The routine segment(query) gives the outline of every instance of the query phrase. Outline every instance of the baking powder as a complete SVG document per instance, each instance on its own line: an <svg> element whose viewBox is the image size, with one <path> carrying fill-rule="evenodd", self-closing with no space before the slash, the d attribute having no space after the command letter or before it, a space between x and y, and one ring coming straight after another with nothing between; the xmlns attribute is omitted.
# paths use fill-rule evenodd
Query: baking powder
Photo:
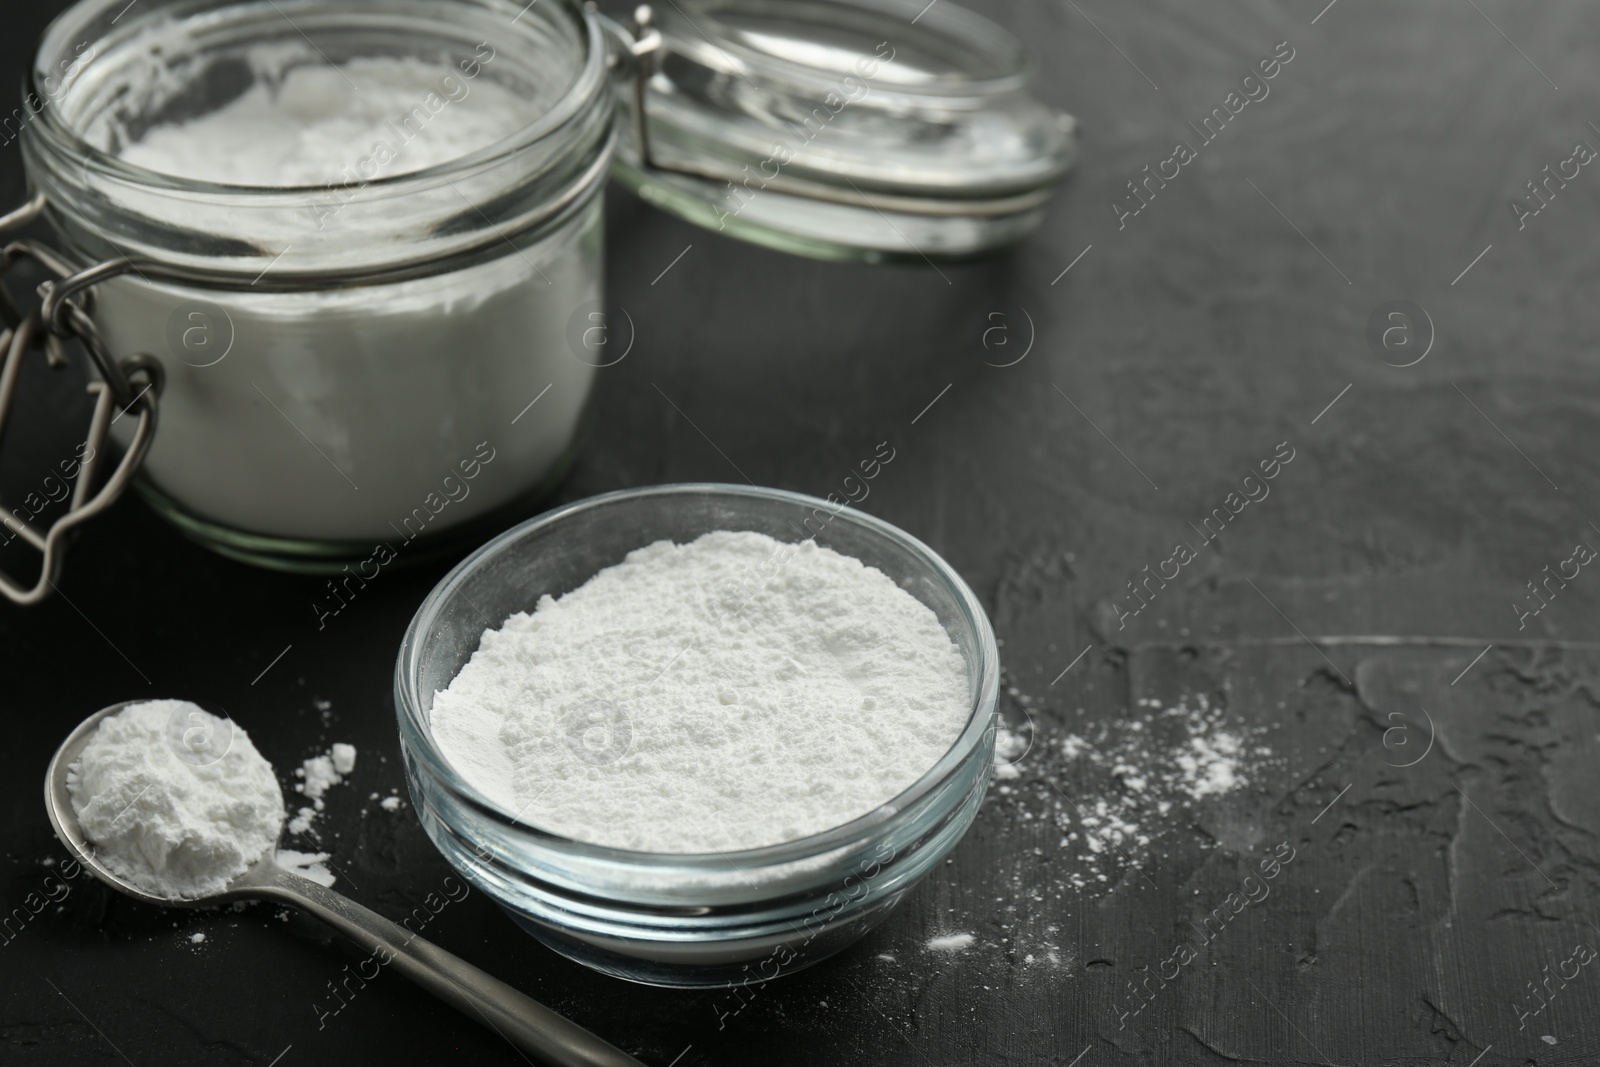
<svg viewBox="0 0 1600 1067"><path fill-rule="evenodd" d="M965 659L933 612L880 571L809 541L790 546L753 532L714 532L681 546L663 540L640 549L559 599L544 596L533 613L518 613L484 635L479 650L433 703L432 730L444 754L465 779L519 821L577 840L643 851L693 853L756 848L816 834L865 815L911 786L955 743L972 713ZM787 555L775 572L762 566Z"/></svg>
<svg viewBox="0 0 1600 1067"><path fill-rule="evenodd" d="M570 350L568 320L600 299L599 199L547 233L498 235L495 257L401 282L343 287L335 282L343 259L405 261L433 233L441 210L482 226L477 189L511 164L485 165L483 173L430 178L416 173L487 148L524 129L548 106L495 82L494 48L488 44L433 65L413 59L367 56L332 67L308 46L262 45L244 55L253 81L242 94L197 118L136 131L92 125L88 139L130 163L176 177L240 186L224 195L191 196L195 232L225 237L242 223L276 254L267 280L310 269L335 276L327 285L277 292L251 283L201 294L129 274L96 286L95 320L112 352L156 352L166 370L159 427L143 469L157 487L187 509L230 529L293 539L372 543L393 539L415 515L430 533L467 522L529 493L553 473L572 445L596 368ZM497 457L469 487L457 462L491 446ZM277 207L262 205L263 187L306 189ZM390 180L408 173L418 185L398 193ZM157 88L181 77L170 72L149 78ZM126 445L132 419L112 428ZM170 60L175 71L185 70L181 50Z"/></svg>
<svg viewBox="0 0 1600 1067"><path fill-rule="evenodd" d="M280 70L270 61L286 55L281 49L256 48L252 57L257 80L242 94L216 110L187 122L156 126L121 150L123 160L164 173L223 184L254 186L307 186L361 183L408 173L453 160L503 138L531 121L530 107L514 93L489 79L468 78L456 70L410 58L356 57L342 64L310 63ZM388 151L373 151L381 143Z"/></svg>
<svg viewBox="0 0 1600 1067"><path fill-rule="evenodd" d="M243 729L186 701L158 700L128 706L100 723L69 772L67 782L73 808L86 838L95 846L95 859L145 893L165 899L188 899L215 894L275 846L286 816L282 795L271 764L261 756Z"/></svg>

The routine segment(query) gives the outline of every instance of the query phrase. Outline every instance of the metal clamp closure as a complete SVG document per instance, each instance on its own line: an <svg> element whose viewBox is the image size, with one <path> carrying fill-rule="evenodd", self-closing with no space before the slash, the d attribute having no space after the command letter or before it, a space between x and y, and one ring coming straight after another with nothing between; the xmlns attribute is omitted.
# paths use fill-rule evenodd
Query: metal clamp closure
<svg viewBox="0 0 1600 1067"><path fill-rule="evenodd" d="M21 260L32 260L61 279L40 284L41 303L24 313L0 284L0 421L0 436L14 403L22 364L30 349L41 348L49 365L60 369L68 362L67 341L79 340L100 377L86 387L95 400L88 430L73 459L60 464L60 478L53 472L15 507L0 500L0 522L5 544L20 537L43 556L37 580L29 587L0 572L0 594L22 606L39 602L55 589L68 537L75 528L111 506L125 489L147 452L156 429L159 395L164 379L161 363L146 353L118 360L108 350L88 313L90 286L132 268L129 261L111 261L75 273L67 260L46 244L21 239L0 247L0 276ZM110 426L126 414L135 418L131 439L108 476L95 488L103 463ZM38 219L47 205L41 193L20 208L0 217L0 234ZM38 519L50 504L67 500L67 510L41 528Z"/></svg>

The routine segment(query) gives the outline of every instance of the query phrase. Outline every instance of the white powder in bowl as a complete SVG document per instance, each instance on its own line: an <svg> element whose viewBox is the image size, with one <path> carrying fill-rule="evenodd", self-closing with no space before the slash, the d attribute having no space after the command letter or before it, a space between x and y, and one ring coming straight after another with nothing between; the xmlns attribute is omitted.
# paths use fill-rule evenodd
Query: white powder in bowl
<svg viewBox="0 0 1600 1067"><path fill-rule="evenodd" d="M131 705L101 721L69 772L67 782L73 808L85 836L95 847L95 857L111 871L144 892L165 899L189 899L216 893L275 846L287 813L271 763L261 756L243 729L186 701L159 700Z"/></svg>
<svg viewBox="0 0 1600 1067"><path fill-rule="evenodd" d="M718 531L681 546L664 540L640 549L558 600L545 595L533 613L517 613L483 636L480 647L445 690L435 694L431 723L438 745L459 774L520 821L579 841L652 852L687 853L756 848L819 833L866 814L903 791L929 770L959 737L971 713L965 661L933 612L878 570L809 541L793 546L756 533Z"/></svg>

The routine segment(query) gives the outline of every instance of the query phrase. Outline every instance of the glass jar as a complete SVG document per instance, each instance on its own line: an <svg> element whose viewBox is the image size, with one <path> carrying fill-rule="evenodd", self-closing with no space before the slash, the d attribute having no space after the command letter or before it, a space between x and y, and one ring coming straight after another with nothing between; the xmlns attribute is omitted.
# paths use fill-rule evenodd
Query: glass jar
<svg viewBox="0 0 1600 1067"><path fill-rule="evenodd" d="M414 560L504 522L559 479L575 455L597 369L620 358L604 308L600 197L609 172L645 199L700 225L790 251L827 258L923 261L971 257L1012 243L1040 225L1047 197L1073 157L1073 120L1027 95L1029 68L1019 44L996 25L951 4L896 0L689 0L666 5L660 25L645 6L626 27L570 0L80 0L45 31L27 84L24 159L33 199L0 221L0 231L43 217L60 248L13 241L0 266L31 256L57 276L30 318L6 309L0 424L25 350L42 343L59 363L64 339L82 340L106 395L87 436L90 454L108 433L125 455L98 493L87 462L69 513L44 532L8 512L3 521L45 553L39 584L25 593L0 575L0 593L38 600L60 568L60 534L111 502L139 465L142 494L190 536L235 558L288 569L335 572L356 561ZM124 158L152 132L218 113L256 86L272 92L296 69L331 69L358 94L353 64L375 59L420 61L442 71L437 89L388 123L402 143L412 125L450 122L450 103L491 82L527 105L526 124L490 144L416 170L380 166L405 150L382 141L334 184L287 186L175 177Z"/></svg>
<svg viewBox="0 0 1600 1067"><path fill-rule="evenodd" d="M540 4L512 23L517 8L489 0L369 3L340 0L275 4L149 0L125 14L126 0L88 0L52 24L38 49L33 91L48 92L50 71L71 70L23 139L27 172L65 254L75 266L123 261L127 269L95 280L91 319L111 353L154 353L164 370L160 426L142 466L147 497L186 531L233 555L298 566L369 557L379 541L399 551L541 492L570 462L596 368L567 345L567 320L602 295L601 196L613 139L605 44L596 23L570 5ZM348 62L369 57L412 57L443 70L438 99L447 101L487 79L532 99L540 117L514 136L444 164L339 188L226 185L157 173L119 158L117 148L152 127L213 111L259 79L281 79L297 65ZM133 421L111 428L127 444ZM443 107L430 121L451 121Z"/></svg>

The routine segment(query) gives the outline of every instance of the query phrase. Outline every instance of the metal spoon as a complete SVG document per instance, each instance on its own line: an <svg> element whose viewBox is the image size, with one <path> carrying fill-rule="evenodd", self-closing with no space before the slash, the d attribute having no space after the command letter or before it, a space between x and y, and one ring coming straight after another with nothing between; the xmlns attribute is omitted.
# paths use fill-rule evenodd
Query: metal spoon
<svg viewBox="0 0 1600 1067"><path fill-rule="evenodd" d="M562 1067L644 1067L639 1061L503 982L326 887L281 868L268 853L217 894L192 900L170 900L149 895L125 882L97 860L80 827L67 788L67 774L102 719L137 701L128 701L107 707L84 721L63 743L49 764L45 785L46 809L58 837L95 877L133 898L160 906L199 907L244 900L265 900L293 906L312 915L368 951L387 953L394 969L450 1005L485 1024L521 1050Z"/></svg>

